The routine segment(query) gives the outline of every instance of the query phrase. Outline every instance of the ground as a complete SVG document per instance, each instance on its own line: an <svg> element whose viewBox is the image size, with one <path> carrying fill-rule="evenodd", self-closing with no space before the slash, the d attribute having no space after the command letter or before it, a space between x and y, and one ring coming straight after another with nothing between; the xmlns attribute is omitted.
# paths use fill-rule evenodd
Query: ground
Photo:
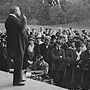
<svg viewBox="0 0 90 90"><path fill-rule="evenodd" d="M0 90L68 90L66 89L52 85L42 82L34 80L27 78L26 79L25 86L14 86L12 85L13 79L13 75L7 72L0 71Z"/></svg>

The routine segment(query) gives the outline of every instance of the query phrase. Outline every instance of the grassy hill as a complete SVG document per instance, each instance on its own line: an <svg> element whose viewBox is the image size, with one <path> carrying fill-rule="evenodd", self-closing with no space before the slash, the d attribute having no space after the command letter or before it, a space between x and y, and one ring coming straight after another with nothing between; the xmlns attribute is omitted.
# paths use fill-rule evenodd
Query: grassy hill
<svg viewBox="0 0 90 90"><path fill-rule="evenodd" d="M53 30L57 30L59 28L57 27L62 27L64 29L68 29L69 27L73 27L75 31L76 30L82 31L80 30L84 29L88 31L89 33L90 31L90 19L86 20L85 20L81 22L73 23L66 24L58 25L44 26L42 27L48 28L52 28ZM33 28L38 31L39 29L42 25L29 25L27 26L31 27L31 30ZM0 23L0 30L5 30L5 28L4 23Z"/></svg>

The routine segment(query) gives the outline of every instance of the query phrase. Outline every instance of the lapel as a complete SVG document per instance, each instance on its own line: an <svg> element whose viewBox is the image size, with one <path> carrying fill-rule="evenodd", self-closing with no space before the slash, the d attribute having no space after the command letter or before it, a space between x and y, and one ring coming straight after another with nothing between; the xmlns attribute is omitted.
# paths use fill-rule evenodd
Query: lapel
<svg viewBox="0 0 90 90"><path fill-rule="evenodd" d="M76 52L75 56L76 54L76 59L74 60L79 61L81 60L83 55L83 51L77 52L76 50L75 54Z"/></svg>

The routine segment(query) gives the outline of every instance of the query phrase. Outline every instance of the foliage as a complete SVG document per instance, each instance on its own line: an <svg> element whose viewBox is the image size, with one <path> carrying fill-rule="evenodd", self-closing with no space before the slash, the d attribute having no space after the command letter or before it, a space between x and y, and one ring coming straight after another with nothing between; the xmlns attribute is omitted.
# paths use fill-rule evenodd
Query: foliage
<svg viewBox="0 0 90 90"><path fill-rule="evenodd" d="M50 19L53 25L54 24L58 24L63 23L63 12L59 5L55 5L57 6L53 6L49 9Z"/></svg>
<svg viewBox="0 0 90 90"><path fill-rule="evenodd" d="M28 23L31 24L41 24L45 25L56 24L66 23L80 21L87 18L90 18L90 0L76 0L72 2L72 0L62 0L62 2L60 3L57 2L56 4L55 1L53 5L52 2L53 4L52 0L50 0L50 3L49 0L0 0L0 16L7 16L9 13L9 7L12 5L18 5L21 9L23 12L24 13L25 13L28 18ZM56 1L58 0L54 0Z"/></svg>

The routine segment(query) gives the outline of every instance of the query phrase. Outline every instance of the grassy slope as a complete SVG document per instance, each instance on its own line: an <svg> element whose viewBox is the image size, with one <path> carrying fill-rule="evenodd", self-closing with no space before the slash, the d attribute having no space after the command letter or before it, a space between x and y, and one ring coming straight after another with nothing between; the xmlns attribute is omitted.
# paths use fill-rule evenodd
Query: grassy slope
<svg viewBox="0 0 90 90"><path fill-rule="evenodd" d="M70 27L73 27L74 29L75 31L75 29L81 31L83 29L85 29L90 32L90 18L89 20L85 20L82 22L74 23L68 24L58 25L44 26L42 27L48 27L54 29L52 30L57 30L59 26L60 28L60 26L64 29L66 29ZM39 25L27 25L30 26L32 28L33 28L38 31L41 26ZM4 24L2 23L0 23L0 30L4 30L5 28Z"/></svg>

